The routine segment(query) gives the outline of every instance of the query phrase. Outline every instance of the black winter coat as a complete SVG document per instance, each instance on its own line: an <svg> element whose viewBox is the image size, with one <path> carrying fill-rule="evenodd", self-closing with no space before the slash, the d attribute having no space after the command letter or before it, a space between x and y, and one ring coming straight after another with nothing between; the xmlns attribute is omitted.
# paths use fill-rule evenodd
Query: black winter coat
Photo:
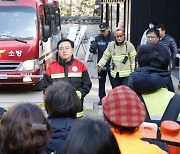
<svg viewBox="0 0 180 154"><path fill-rule="evenodd" d="M49 143L45 151L48 154L52 153L50 152L55 152L55 154L60 154L62 153L62 149L64 141L66 140L67 136L70 131L71 127L76 119L77 118L48 118L48 120L53 130L53 133Z"/></svg>
<svg viewBox="0 0 180 154"><path fill-rule="evenodd" d="M103 55L103 54L107 47L110 42L115 40L114 35L110 32L108 36L104 36L101 34L100 34L94 38L94 39L91 44L89 51L92 53L96 54L96 52L98 56L97 57L97 62L100 60ZM110 61L107 63L106 63L105 67L109 67Z"/></svg>

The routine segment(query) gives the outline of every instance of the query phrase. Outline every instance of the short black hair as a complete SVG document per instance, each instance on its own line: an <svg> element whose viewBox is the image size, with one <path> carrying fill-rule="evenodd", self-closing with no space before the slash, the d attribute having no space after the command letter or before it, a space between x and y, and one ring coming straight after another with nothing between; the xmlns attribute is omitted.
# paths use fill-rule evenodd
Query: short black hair
<svg viewBox="0 0 180 154"><path fill-rule="evenodd" d="M163 45L156 43L147 43L146 45L142 45L137 48L137 61L139 65L139 67L148 66L153 67L159 69L167 70L168 67L170 63L170 55L167 49Z"/></svg>
<svg viewBox="0 0 180 154"><path fill-rule="evenodd" d="M155 34L158 38L160 34L158 29L156 28L152 28L147 30L146 35L150 33L155 33Z"/></svg>
<svg viewBox="0 0 180 154"><path fill-rule="evenodd" d="M166 31L166 28L164 24L159 24L155 27L160 28L162 29L160 30Z"/></svg>
<svg viewBox="0 0 180 154"><path fill-rule="evenodd" d="M59 49L59 44L63 42L69 42L72 48L74 48L74 42L68 39L62 39L58 41L57 45L57 49Z"/></svg>
<svg viewBox="0 0 180 154"><path fill-rule="evenodd" d="M111 154L120 154L120 152L118 144L114 136L109 127L104 121L100 120L94 120L89 118L86 118L82 119L76 120L72 127L70 132L64 144L63 150L62 154L106 154L104 153Z"/></svg>
<svg viewBox="0 0 180 154"><path fill-rule="evenodd" d="M76 93L76 91L72 86L71 84L64 81L60 81L53 83L53 85L49 86L46 91L44 97L45 108L47 112L49 117L59 118L60 117L76 117L77 112L80 110L82 104L80 99L79 98Z"/></svg>

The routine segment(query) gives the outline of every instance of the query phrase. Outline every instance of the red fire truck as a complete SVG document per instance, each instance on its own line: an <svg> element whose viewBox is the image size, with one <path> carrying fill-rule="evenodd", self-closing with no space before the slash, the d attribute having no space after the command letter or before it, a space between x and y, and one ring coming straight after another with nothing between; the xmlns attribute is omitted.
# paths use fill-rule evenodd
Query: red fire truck
<svg viewBox="0 0 180 154"><path fill-rule="evenodd" d="M0 57L0 85L5 84L29 84L33 85L35 90L41 90L41 80L44 72L44 68L55 59L56 51L57 53L56 46L57 42L60 40L61 36L60 14L59 5L58 1L54 0L0 0Z"/></svg>

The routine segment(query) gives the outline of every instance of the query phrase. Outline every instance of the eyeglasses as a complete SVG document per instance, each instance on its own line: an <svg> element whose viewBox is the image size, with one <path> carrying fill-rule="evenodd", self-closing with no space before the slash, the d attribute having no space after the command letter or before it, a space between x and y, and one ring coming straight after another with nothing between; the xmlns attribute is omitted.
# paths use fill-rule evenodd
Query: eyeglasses
<svg viewBox="0 0 180 154"><path fill-rule="evenodd" d="M60 47L59 50L60 51L68 50L72 48L68 47L63 48L65 47Z"/></svg>
<svg viewBox="0 0 180 154"><path fill-rule="evenodd" d="M126 36L122 35L120 36L116 36L116 38L124 38Z"/></svg>
<svg viewBox="0 0 180 154"><path fill-rule="evenodd" d="M147 40L148 39L152 38L151 39L157 38L157 36L147 36Z"/></svg>

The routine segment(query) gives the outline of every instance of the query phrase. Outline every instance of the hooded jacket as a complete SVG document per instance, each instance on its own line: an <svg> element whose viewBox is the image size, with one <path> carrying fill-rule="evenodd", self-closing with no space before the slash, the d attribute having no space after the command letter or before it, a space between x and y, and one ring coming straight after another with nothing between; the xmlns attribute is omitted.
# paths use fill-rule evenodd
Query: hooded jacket
<svg viewBox="0 0 180 154"><path fill-rule="evenodd" d="M159 89L161 88L165 88L168 82L169 82L169 78L170 74L169 72L164 70L158 69L151 67L146 66L141 68L140 69L135 71L130 75L128 83L129 87L135 91L135 92L139 94L143 93L150 93L154 92Z"/></svg>
<svg viewBox="0 0 180 154"><path fill-rule="evenodd" d="M135 71L130 75L128 83L128 86L136 92L140 97L140 98L144 103L146 107L147 111L147 116L145 121L150 122L156 122L158 125L160 121L166 120L170 120L177 121L179 113L180 113L180 105L179 101L180 99L180 95L174 93L167 90L166 86L169 81L169 77L170 75L168 71L154 68L152 67L145 66Z"/></svg>

